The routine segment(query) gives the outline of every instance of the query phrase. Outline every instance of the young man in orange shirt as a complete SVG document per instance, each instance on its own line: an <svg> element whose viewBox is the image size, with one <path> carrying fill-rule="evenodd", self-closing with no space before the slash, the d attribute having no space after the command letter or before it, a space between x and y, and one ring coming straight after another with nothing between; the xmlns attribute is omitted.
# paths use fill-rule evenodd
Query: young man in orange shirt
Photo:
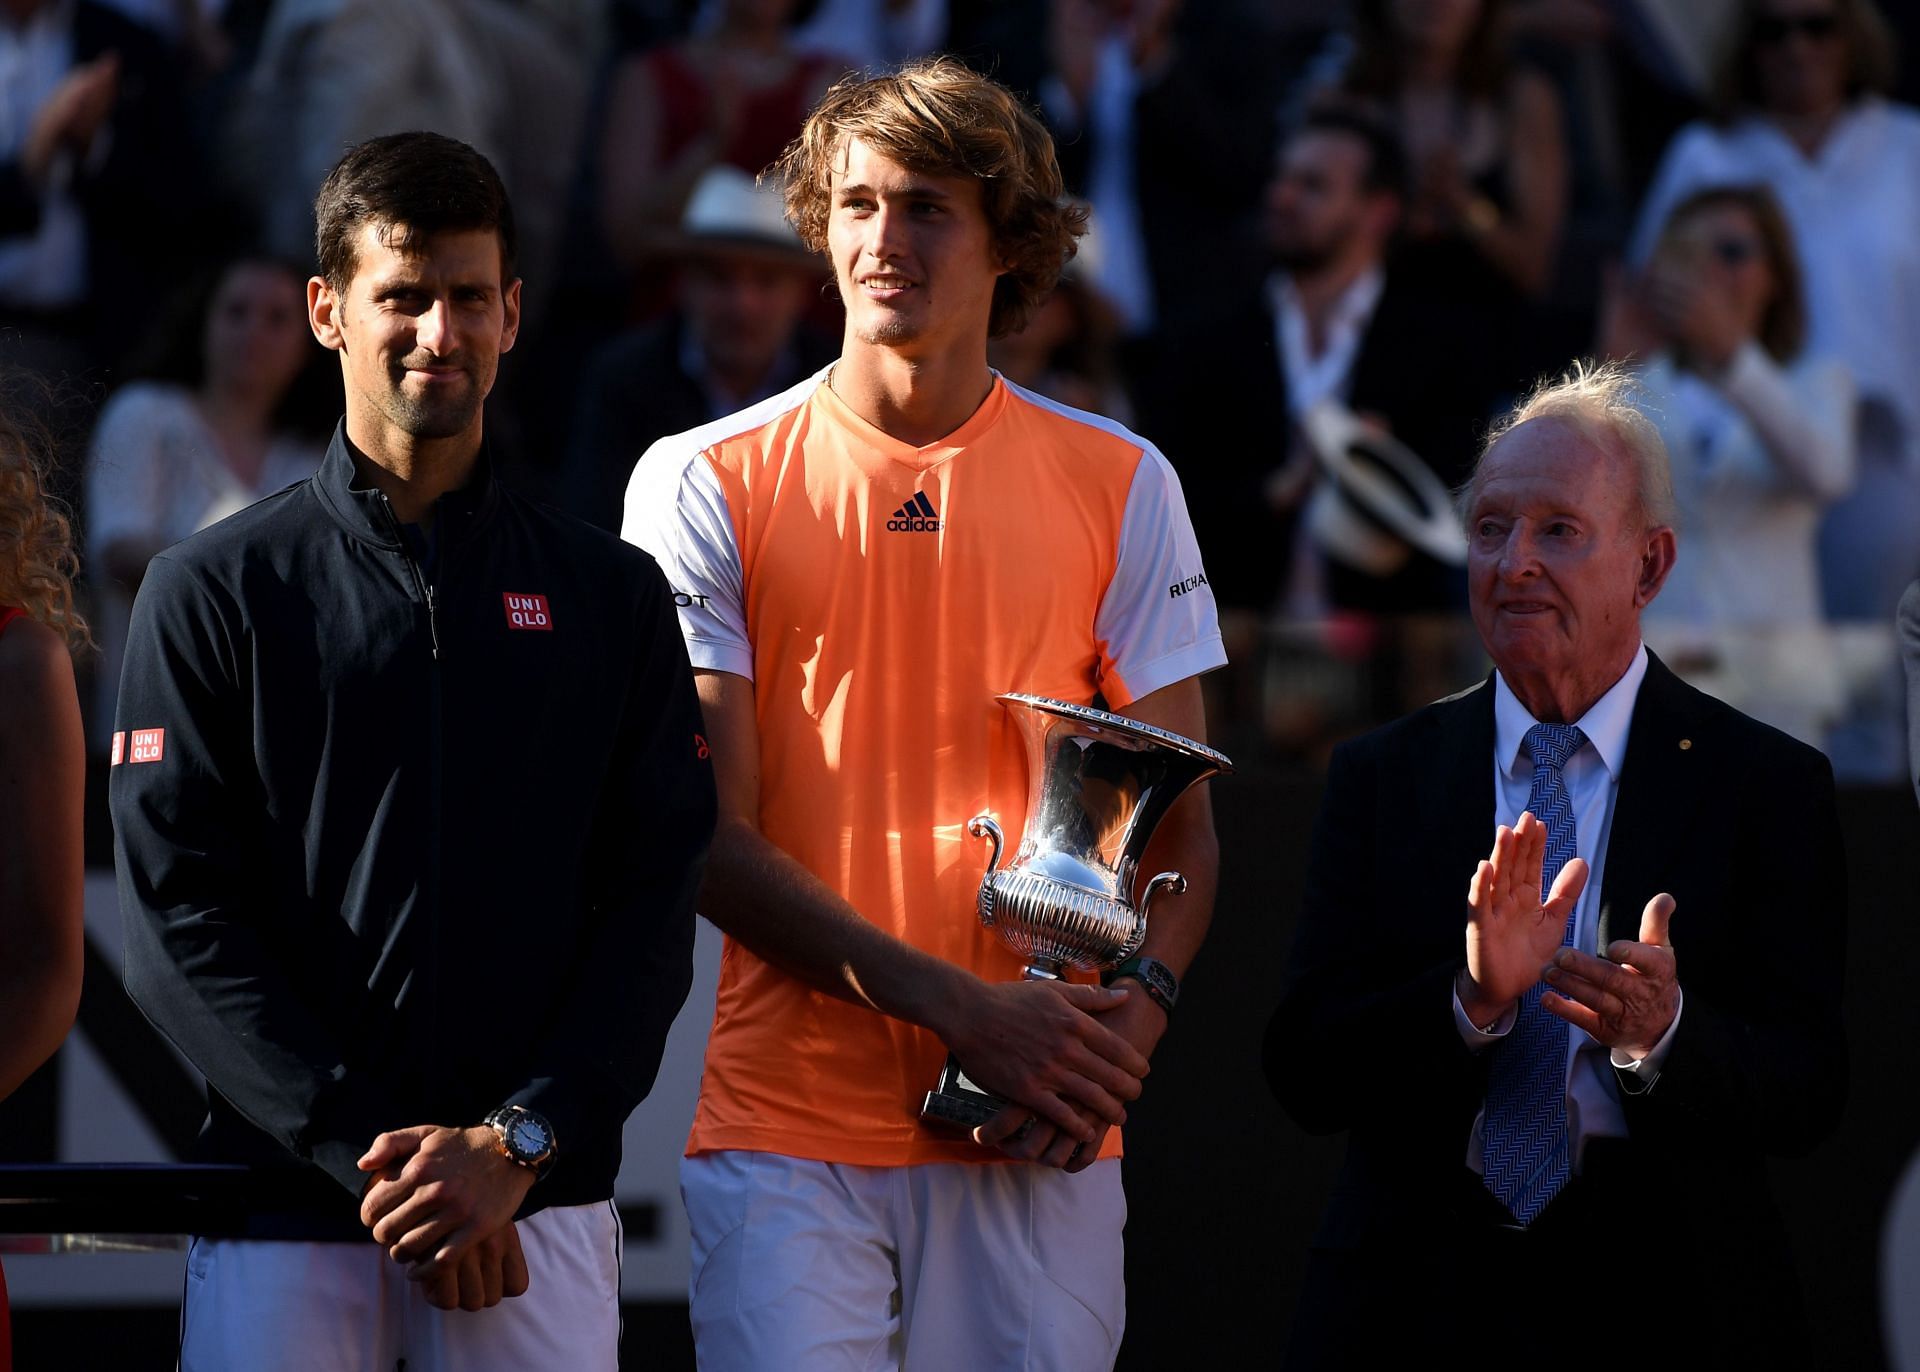
<svg viewBox="0 0 1920 1372"><path fill-rule="evenodd" d="M1019 327L1070 258L1085 216L1065 201L1049 135L1006 89L938 59L829 91L782 163L789 215L806 242L827 254L848 314L838 363L778 397L653 446L629 486L625 533L657 556L674 585L708 727L722 807L701 908L728 936L701 1098L682 1174L693 1240L692 1315L703 1366L742 1369L830 1366L1110 1368L1124 1327L1118 1125L1135 1098L1210 913L1218 858L1205 789L1188 794L1161 826L1147 870L1180 869L1188 892L1153 909L1141 972L1107 987L1017 980L1019 963L974 913L986 853L965 822L985 809L1019 833L1027 796L1023 745L996 694L1020 691L1108 707L1193 738L1205 736L1198 675L1224 662L1213 601L1173 469L1156 450L1118 425L1015 388L987 366L987 338ZM1015 1103L970 1136L923 1123L916 1112L951 1048L973 1079Z"/></svg>

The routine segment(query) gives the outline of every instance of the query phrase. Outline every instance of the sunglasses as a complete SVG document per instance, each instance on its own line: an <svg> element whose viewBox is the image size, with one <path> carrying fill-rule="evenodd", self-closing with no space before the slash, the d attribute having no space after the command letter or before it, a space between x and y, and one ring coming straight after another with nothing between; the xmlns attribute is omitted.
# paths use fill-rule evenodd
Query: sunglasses
<svg viewBox="0 0 1920 1372"><path fill-rule="evenodd" d="M1760 246L1750 239L1738 238L1721 238L1710 242L1709 249L1713 256L1720 264L1730 267L1740 267L1760 257Z"/></svg>
<svg viewBox="0 0 1920 1372"><path fill-rule="evenodd" d="M1837 15L1829 13L1794 16L1763 16L1755 22L1753 32L1756 41L1763 44L1782 44L1796 32L1811 40L1823 40L1833 37L1838 31L1839 23Z"/></svg>

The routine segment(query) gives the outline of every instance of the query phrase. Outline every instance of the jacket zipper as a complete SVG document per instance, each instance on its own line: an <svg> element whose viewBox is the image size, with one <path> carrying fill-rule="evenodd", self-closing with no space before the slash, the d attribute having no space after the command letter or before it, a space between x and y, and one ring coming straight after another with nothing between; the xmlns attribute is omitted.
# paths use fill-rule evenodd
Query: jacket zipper
<svg viewBox="0 0 1920 1372"><path fill-rule="evenodd" d="M441 1079L440 1040L439 954L443 803L442 674L437 668L443 657L438 636L435 588L427 582L409 547L389 498L383 492L380 499L416 592L426 609L432 660L437 665L430 675L429 722L430 779L426 898L424 902L432 951L423 961L426 969L427 1037L425 1057L429 1082Z"/></svg>

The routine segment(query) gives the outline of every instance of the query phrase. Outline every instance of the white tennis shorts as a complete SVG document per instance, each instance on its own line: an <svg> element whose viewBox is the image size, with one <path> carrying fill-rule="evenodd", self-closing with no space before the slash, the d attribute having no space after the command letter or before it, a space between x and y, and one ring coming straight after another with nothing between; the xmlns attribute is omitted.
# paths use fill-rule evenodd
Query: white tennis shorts
<svg viewBox="0 0 1920 1372"><path fill-rule="evenodd" d="M544 1210L517 1224L529 1275L529 1291L483 1311L441 1311L427 1304L421 1287L374 1242L352 1243L194 1239L188 1253L179 1372L525 1372L539 1368L613 1372L618 1362L620 1226L612 1202Z"/></svg>
<svg viewBox="0 0 1920 1372"><path fill-rule="evenodd" d="M842 1372L910 1368L914 1372L1108 1372L1116 1358L1125 1318L1122 1236L1126 1212L1118 1159L1101 1160L1077 1175L1029 1164L936 1164L865 1168L735 1150L683 1159L682 1190L692 1230L691 1315L700 1367L708 1372Z"/></svg>

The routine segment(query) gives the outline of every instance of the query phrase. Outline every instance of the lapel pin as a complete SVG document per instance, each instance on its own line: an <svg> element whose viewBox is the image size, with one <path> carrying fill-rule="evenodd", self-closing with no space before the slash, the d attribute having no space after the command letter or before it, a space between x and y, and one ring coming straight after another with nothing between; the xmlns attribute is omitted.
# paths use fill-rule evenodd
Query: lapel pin
<svg viewBox="0 0 1920 1372"><path fill-rule="evenodd" d="M1688 738L1682 738L1679 742L1679 748L1684 751L1689 750L1692 746L1692 741Z"/></svg>

